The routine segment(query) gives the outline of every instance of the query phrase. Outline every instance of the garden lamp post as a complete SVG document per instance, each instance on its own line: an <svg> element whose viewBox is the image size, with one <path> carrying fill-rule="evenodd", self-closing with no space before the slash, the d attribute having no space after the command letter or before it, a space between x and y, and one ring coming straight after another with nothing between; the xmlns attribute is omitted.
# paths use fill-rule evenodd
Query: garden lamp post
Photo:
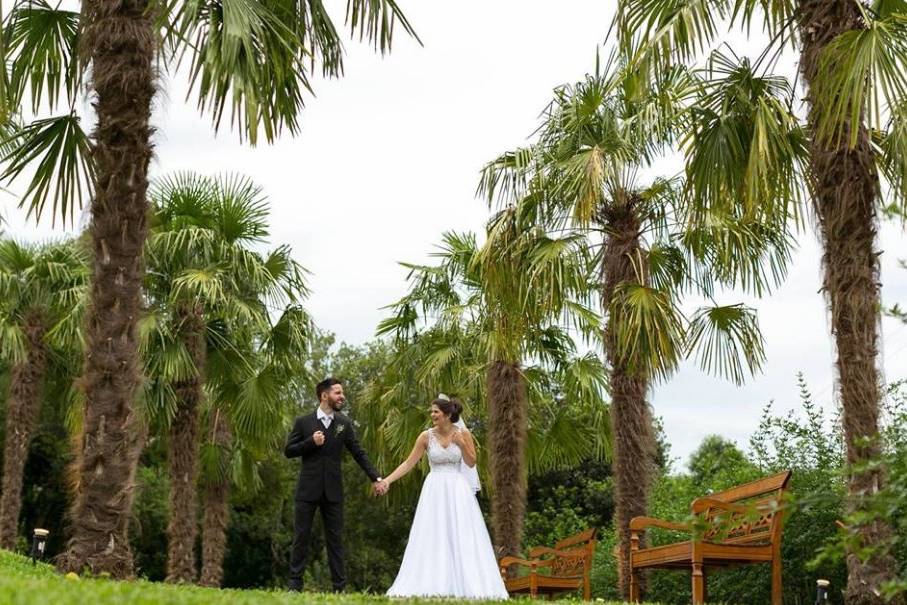
<svg viewBox="0 0 907 605"><path fill-rule="evenodd" d="M31 557L33 565L34 565L37 559L42 559L45 551L46 543L49 532L47 529L35 528L34 531L33 540L31 550Z"/></svg>
<svg viewBox="0 0 907 605"><path fill-rule="evenodd" d="M822 579L817 579L817 593L816 598L815 605L824 605L829 603L828 598L828 590L830 583L828 580Z"/></svg>

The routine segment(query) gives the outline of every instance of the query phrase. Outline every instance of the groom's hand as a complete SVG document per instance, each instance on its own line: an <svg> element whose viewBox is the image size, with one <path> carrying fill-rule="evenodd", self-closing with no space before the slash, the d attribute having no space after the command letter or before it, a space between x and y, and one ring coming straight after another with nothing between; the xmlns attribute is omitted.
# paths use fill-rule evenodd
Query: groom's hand
<svg viewBox="0 0 907 605"><path fill-rule="evenodd" d="M323 445L325 438L323 431L316 431L313 435L313 440L316 445L319 446Z"/></svg>
<svg viewBox="0 0 907 605"><path fill-rule="evenodd" d="M388 492L389 488L389 483L385 480L381 479L373 483L373 490L376 495L383 496Z"/></svg>

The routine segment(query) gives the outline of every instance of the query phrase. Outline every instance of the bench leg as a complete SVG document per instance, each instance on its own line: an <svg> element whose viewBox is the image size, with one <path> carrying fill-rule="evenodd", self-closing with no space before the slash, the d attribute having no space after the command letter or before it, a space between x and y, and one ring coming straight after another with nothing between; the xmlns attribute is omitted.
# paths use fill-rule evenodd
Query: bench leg
<svg viewBox="0 0 907 605"><path fill-rule="evenodd" d="M771 564L772 566L772 574L771 601L772 605L782 605L782 568L780 556L780 552L776 552Z"/></svg>
<svg viewBox="0 0 907 605"><path fill-rule="evenodd" d="M632 603L640 603L639 573L637 569L631 568L630 572L629 591L629 601Z"/></svg>
<svg viewBox="0 0 907 605"><path fill-rule="evenodd" d="M705 601L705 577L702 562L694 562L692 565L692 599L693 605L704 605Z"/></svg>
<svg viewBox="0 0 907 605"><path fill-rule="evenodd" d="M591 551L589 557L585 565L583 581L583 601L591 601Z"/></svg>

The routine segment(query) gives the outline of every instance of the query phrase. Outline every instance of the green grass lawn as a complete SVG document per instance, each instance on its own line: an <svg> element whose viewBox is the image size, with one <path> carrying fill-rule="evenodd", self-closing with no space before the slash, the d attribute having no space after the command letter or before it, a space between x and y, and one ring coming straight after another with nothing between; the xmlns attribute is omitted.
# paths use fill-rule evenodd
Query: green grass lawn
<svg viewBox="0 0 907 605"><path fill-rule="evenodd" d="M250 590L219 590L189 586L177 586L145 581L121 582L102 579L68 578L56 573L52 566L44 564L32 565L29 559L0 549L0 605L50 604L59 605L262 605L318 604L401 603L419 603L438 602L443 600L391 599L386 597L360 594L335 595L314 593L292 594L285 591ZM453 599L444 599L443 602L452 603Z"/></svg>

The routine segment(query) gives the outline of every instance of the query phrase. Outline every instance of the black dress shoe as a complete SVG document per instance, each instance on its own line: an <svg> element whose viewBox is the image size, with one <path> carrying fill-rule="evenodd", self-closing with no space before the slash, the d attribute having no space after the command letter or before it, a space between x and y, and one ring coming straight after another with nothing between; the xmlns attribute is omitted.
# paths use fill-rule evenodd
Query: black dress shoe
<svg viewBox="0 0 907 605"><path fill-rule="evenodd" d="M302 582L298 580L290 580L288 584L288 591L293 592L302 592L303 588Z"/></svg>

